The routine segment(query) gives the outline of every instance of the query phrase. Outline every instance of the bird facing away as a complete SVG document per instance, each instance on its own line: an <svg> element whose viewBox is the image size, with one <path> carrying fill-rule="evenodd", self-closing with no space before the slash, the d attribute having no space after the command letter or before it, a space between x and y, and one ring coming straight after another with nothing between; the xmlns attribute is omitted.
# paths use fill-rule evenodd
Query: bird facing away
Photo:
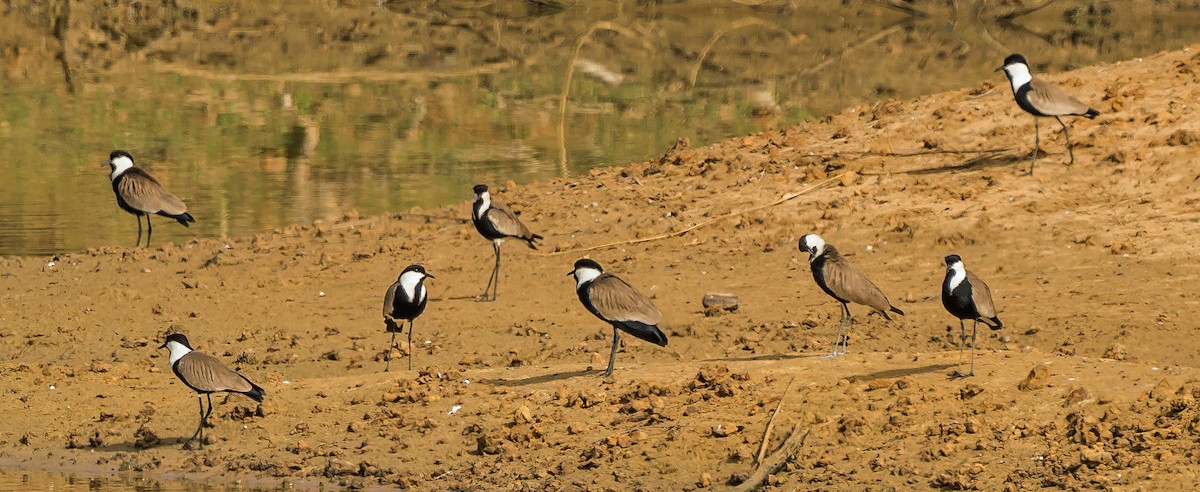
<svg viewBox="0 0 1200 492"><path fill-rule="evenodd" d="M993 330L1000 330L1003 325L997 315L989 288L986 283L972 272L967 271L959 255L952 254L945 257L946 273L942 288L942 302L947 311L960 319L960 353L959 366L955 373L957 377L973 376L976 333L977 323L982 322ZM966 343L965 327L963 321L969 319L973 321L972 333L970 338L972 350L971 357L971 367L969 373L962 373L963 348Z"/></svg>
<svg viewBox="0 0 1200 492"><path fill-rule="evenodd" d="M904 315L903 311L893 306L884 294L872 282L859 272L844 258L840 255L835 247L826 243L821 237L815 234L807 234L799 240L799 249L810 254L809 260L814 280L822 290L841 304L841 316L833 350L829 357L833 358L845 353L848 340L848 333L852 320L848 306L850 302L867 306L880 313L886 319L890 319L888 312Z"/></svg>
<svg viewBox="0 0 1200 492"><path fill-rule="evenodd" d="M148 229L146 247L149 247L152 234L150 215L155 214L174 219L187 228L190 222L195 222L194 217L188 213L184 202L169 192L156 180L142 169L135 167L132 155L122 150L116 150L111 153L107 164L111 169L110 178L118 205L127 212L135 215L138 222L138 233L136 247L140 242L142 230L141 217L145 215Z"/></svg>
<svg viewBox="0 0 1200 492"><path fill-rule="evenodd" d="M472 188L477 197L473 204L472 217L472 222L481 235L493 242L495 261L494 267L484 292L479 299L495 301L498 289L500 263L500 245L506 238L513 238L525 241L531 249L537 249L536 241L541 240L543 236L533 233L511 212L493 203L487 185L479 184ZM489 289L492 295L489 300Z"/></svg>
<svg viewBox="0 0 1200 492"><path fill-rule="evenodd" d="M600 319L611 324L613 328L613 341L608 365L603 375L606 377L612 374L617 350L619 345L619 332L624 331L638 338L660 346L666 346L668 342L666 336L657 326L662 320L662 314L648 298L622 279L609 273L605 273L598 263L590 259L581 259L574 263L574 269L566 275L575 277L577 295L586 309Z"/></svg>
<svg viewBox="0 0 1200 492"><path fill-rule="evenodd" d="M173 371L182 382L197 393L200 410L200 422L195 432L183 445L184 449L188 449L191 442L199 436L199 448L204 449L203 427L212 411L211 394L217 392L241 393L258 402L263 402L266 390L256 385L240 374L231 370L213 356L202 352L194 351L185 335L176 333L168 336L160 347L169 349L170 363ZM202 396L208 397L208 408L206 413Z"/></svg>
<svg viewBox="0 0 1200 492"><path fill-rule="evenodd" d="M1032 77L1026 60L1021 54L1012 54L1005 59L1003 65L995 70L1004 72L1011 85L1015 100L1020 108L1035 117L1035 142L1029 174L1032 174L1039 148L1040 140L1038 133L1038 117L1054 117L1063 128L1070 159L1068 166L1075 163L1067 125L1061 120L1061 116L1084 116L1092 120L1101 113L1076 99L1057 85Z"/></svg>
<svg viewBox="0 0 1200 492"><path fill-rule="evenodd" d="M385 358L385 373L390 369L390 356L395 343L395 335L402 330L402 321L406 319L409 323L408 338L408 369L412 370L412 345L413 323L416 318L422 314L426 306L427 292L423 282L427 278L437 278L427 272L421 264L413 264L404 269L397 279L388 289L384 298L383 313L387 332L393 334ZM400 324L395 320L401 320Z"/></svg>

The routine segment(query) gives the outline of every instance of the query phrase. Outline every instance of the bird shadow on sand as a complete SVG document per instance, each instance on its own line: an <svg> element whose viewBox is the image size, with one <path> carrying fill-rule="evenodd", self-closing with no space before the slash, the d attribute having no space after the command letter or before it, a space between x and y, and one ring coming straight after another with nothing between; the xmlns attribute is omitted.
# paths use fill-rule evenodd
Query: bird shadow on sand
<svg viewBox="0 0 1200 492"><path fill-rule="evenodd" d="M888 172L892 174L930 175L950 172L987 169L996 167L1029 164L1030 152L1018 153L1020 154L1006 153L996 153L981 155L956 164L929 168L921 168ZM1045 151L1040 151L1038 156L1045 156Z"/></svg>
<svg viewBox="0 0 1200 492"><path fill-rule="evenodd" d="M170 447L181 448L186 439L182 437L169 437L167 438L160 438L151 442L147 442L143 440L114 443L109 443L94 447L86 448L92 450L106 452L138 452L153 449Z"/></svg>
<svg viewBox="0 0 1200 492"><path fill-rule="evenodd" d="M730 357L706 359L703 362L742 362L763 361L786 360L810 358L819 358L824 356L819 354L766 354L764 355L742 357Z"/></svg>
<svg viewBox="0 0 1200 492"><path fill-rule="evenodd" d="M507 386L511 387L524 386L568 379L584 376L593 375L599 376L604 371L596 370L579 370L536 376L525 378L508 380L502 379L483 379L478 382L495 386Z"/></svg>
<svg viewBox="0 0 1200 492"><path fill-rule="evenodd" d="M849 376L850 377L844 378L853 383L866 382L883 379L899 378L913 375L937 372L942 371L956 367L958 364L934 364L919 367L892 369L865 374Z"/></svg>

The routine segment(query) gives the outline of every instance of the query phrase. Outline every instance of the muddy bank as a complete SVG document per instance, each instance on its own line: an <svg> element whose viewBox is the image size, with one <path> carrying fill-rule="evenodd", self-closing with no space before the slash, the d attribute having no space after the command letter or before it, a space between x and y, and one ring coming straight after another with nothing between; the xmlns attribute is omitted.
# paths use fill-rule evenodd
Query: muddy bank
<svg viewBox="0 0 1200 492"><path fill-rule="evenodd" d="M540 490L720 489L751 477L764 430L789 382L793 384L773 426L768 455L794 431L808 434L797 454L766 482L773 488L846 490L1094 488L1188 490L1200 468L1194 458L1197 349L1190 336L1197 318L1195 189L1200 58L1194 48L1047 76L1102 111L1100 118L1071 122L1077 162L1068 169L1060 131L1043 129L1044 155L1034 176L1024 176L1033 128L998 77L975 88L848 109L821 121L696 148L682 143L657 159L529 185L495 183L496 198L516 209L548 245L537 253L507 244L498 302L475 303L491 264L491 249L466 222L468 204L294 227L231 241L198 240L141 250L106 248L46 258L4 258L0 264L1 388L23 417L0 422L0 458L38 468L130 469L215 480L246 478L353 486L393 485L433 491L468 487ZM613 379L599 379L611 332L580 307L565 272L585 253L649 294L665 314L668 348L626 341ZM826 361L838 308L814 286L796 242L801 234L816 231L838 246L909 314L889 322L857 311L848 356ZM177 449L196 421L194 395L175 380L158 345L167 330L186 332L198 349L216 354L267 389L261 409L242 397L218 398L209 447L198 453ZM975 379L947 380L959 356L938 296L943 255L955 251L992 286L1006 329L981 339ZM377 309L384 290L405 265L419 261L439 278L428 284L434 300L416 326L415 371L380 372L386 337ZM709 291L733 292L743 299L738 311L706 316L699 300ZM579 252L615 240L628 244ZM764 208L790 192L800 196ZM680 235L670 234L728 215Z"/></svg>

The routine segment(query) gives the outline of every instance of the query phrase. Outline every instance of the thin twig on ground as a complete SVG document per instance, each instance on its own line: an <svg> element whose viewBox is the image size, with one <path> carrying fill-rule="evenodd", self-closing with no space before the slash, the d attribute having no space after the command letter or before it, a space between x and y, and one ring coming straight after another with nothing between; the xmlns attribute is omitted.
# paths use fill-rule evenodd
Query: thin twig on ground
<svg viewBox="0 0 1200 492"><path fill-rule="evenodd" d="M811 430L807 430L801 435L799 431L799 424L795 424L791 433L782 446L774 453L745 481L736 487L732 488L730 492L751 492L762 486L769 476L779 470L791 457L794 452L803 446Z"/></svg>
<svg viewBox="0 0 1200 492"><path fill-rule="evenodd" d="M776 418L782 408L783 404L795 381L796 376L793 376L781 396L779 401L768 422L756 457L756 463L761 467L768 447L770 438Z"/></svg>
<svg viewBox="0 0 1200 492"><path fill-rule="evenodd" d="M747 209L734 211L693 225L681 230L649 237L612 242L600 245L545 253L532 253L539 256L555 256L570 253L575 253L607 248L624 245L634 244L659 240L683 235L689 232L725 219L768 208L778 205L841 180L843 173L837 175L801 191L790 193L777 200L767 204L754 207Z"/></svg>

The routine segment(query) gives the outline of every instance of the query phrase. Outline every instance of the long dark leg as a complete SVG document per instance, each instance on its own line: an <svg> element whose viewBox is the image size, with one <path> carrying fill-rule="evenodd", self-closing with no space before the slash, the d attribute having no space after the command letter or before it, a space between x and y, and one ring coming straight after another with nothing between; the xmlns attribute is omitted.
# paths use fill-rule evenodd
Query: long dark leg
<svg viewBox="0 0 1200 492"><path fill-rule="evenodd" d="M150 243L152 235L152 227L149 213L146 215L147 219L146 221L147 227L147 241L145 245L148 249L150 247Z"/></svg>
<svg viewBox="0 0 1200 492"><path fill-rule="evenodd" d="M501 259L500 243L494 243L495 255L494 277L493 290L491 300L496 301L498 294L498 287L500 275Z"/></svg>
<svg viewBox="0 0 1200 492"><path fill-rule="evenodd" d="M614 332L613 341L607 368L603 375L605 377L611 376L614 368L615 358L619 344L619 330L614 326L613 328Z"/></svg>
<svg viewBox="0 0 1200 492"><path fill-rule="evenodd" d="M489 300L489 291L492 291L494 285L498 290L498 279L500 264L500 252L499 245L493 241L493 244L495 260L494 266L487 285L480 299L481 301L495 300L495 293Z"/></svg>
<svg viewBox="0 0 1200 492"><path fill-rule="evenodd" d="M388 372L390 368L390 356L392 352L395 342L396 331L392 331L391 340L385 355L385 372Z"/></svg>
<svg viewBox="0 0 1200 492"><path fill-rule="evenodd" d="M1039 118L1035 117L1035 145L1033 150L1029 175L1032 175L1036 162L1038 151L1040 147L1040 138L1038 128L1038 119Z"/></svg>
<svg viewBox="0 0 1200 492"><path fill-rule="evenodd" d="M199 407L199 411L200 423L197 428L193 434L189 439L184 442L183 447L185 449L189 449L189 444L201 433L204 422L204 415L205 411L204 407L203 398L199 395L197 395Z"/></svg>
<svg viewBox="0 0 1200 492"><path fill-rule="evenodd" d="M412 335L413 337L413 320L410 320L409 326L408 337L408 369L412 371L412 361L414 349Z"/></svg>
<svg viewBox="0 0 1200 492"><path fill-rule="evenodd" d="M137 240L135 243L135 248L141 245L142 230L141 215L139 214L135 214L135 218L137 219L138 231Z"/></svg>
<svg viewBox="0 0 1200 492"><path fill-rule="evenodd" d="M203 427L206 423L208 418L211 414L213 410L213 406L211 400L211 392L206 394L208 406L207 412L203 415L205 416L201 419L201 424L199 438L199 449L203 449L204 443L203 431Z"/></svg>
<svg viewBox="0 0 1200 492"><path fill-rule="evenodd" d="M971 339L971 348L972 346L970 371L968 376L974 376L974 369L976 346L976 331L978 320L974 320L973 325Z"/></svg>
<svg viewBox="0 0 1200 492"><path fill-rule="evenodd" d="M956 371L956 375L961 377L963 374L961 370L963 360L963 356L966 339L965 331L965 327L963 322L960 318L960 356L958 365L958 369Z"/></svg>
<svg viewBox="0 0 1200 492"><path fill-rule="evenodd" d="M1068 128L1059 116L1055 116L1056 120L1059 122L1063 129L1067 144L1070 160L1068 166L1073 165L1075 160L1073 154L1073 147L1070 140Z"/></svg>
<svg viewBox="0 0 1200 492"><path fill-rule="evenodd" d="M849 331L852 325L852 316L848 308L848 305L843 303L844 314L845 318L845 327L841 335L842 347L841 354L843 355L846 353L848 345Z"/></svg>

